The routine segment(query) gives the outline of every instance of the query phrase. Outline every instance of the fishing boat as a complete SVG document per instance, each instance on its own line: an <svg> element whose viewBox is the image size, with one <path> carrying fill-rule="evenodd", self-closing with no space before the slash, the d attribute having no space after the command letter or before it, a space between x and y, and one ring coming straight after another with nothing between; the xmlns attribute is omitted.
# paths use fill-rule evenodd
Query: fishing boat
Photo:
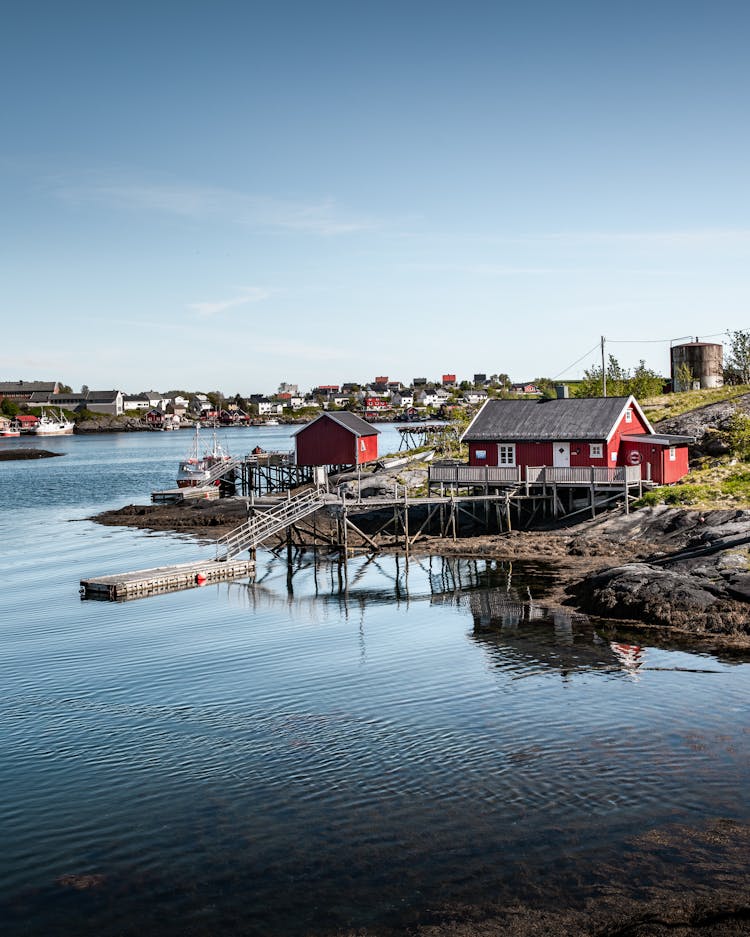
<svg viewBox="0 0 750 937"><path fill-rule="evenodd" d="M50 411L51 415L44 410L42 410L39 421L33 430L33 434L46 436L57 435L68 435L73 433L74 429L74 423L65 417L61 409L56 417L54 411Z"/></svg>
<svg viewBox="0 0 750 937"><path fill-rule="evenodd" d="M200 429L197 423L191 449L186 458L179 463L176 482L179 488L192 487L211 483L211 472L218 465L225 462L231 462L233 457L220 445L215 432L212 433L211 444L201 450ZM234 472L230 472L214 483L233 493L235 484Z"/></svg>
<svg viewBox="0 0 750 937"><path fill-rule="evenodd" d="M264 425L269 426L276 426L280 425L278 420L271 418L273 419L270 419L266 420Z"/></svg>
<svg viewBox="0 0 750 937"><path fill-rule="evenodd" d="M20 436L20 425L18 421L6 419L0 419L0 437L15 437Z"/></svg>

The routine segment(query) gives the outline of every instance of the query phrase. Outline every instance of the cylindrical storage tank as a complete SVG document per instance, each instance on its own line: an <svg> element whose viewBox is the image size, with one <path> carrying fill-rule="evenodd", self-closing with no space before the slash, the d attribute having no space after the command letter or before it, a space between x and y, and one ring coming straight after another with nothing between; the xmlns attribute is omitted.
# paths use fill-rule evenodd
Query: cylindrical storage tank
<svg viewBox="0 0 750 937"><path fill-rule="evenodd" d="M672 386L675 391L682 391L691 389L698 386L703 389L723 386L723 348L721 344L696 342L673 346L671 350L671 366ZM685 366L689 367L692 377L690 381L686 380L686 370Z"/></svg>

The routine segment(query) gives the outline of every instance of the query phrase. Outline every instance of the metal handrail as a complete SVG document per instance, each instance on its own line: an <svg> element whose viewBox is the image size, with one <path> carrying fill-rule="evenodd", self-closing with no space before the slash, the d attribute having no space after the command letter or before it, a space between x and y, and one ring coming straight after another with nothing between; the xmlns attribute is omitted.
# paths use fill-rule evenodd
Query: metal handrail
<svg viewBox="0 0 750 937"><path fill-rule="evenodd" d="M217 540L217 544L226 547L223 559L227 559L246 549L253 549L270 536L325 505L325 498L317 491L311 491L283 502L270 510L251 519Z"/></svg>

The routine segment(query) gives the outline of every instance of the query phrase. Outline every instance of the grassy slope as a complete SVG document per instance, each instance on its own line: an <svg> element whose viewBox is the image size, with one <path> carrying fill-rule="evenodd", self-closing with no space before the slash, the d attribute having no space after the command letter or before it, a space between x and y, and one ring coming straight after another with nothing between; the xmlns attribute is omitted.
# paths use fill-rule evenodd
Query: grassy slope
<svg viewBox="0 0 750 937"><path fill-rule="evenodd" d="M646 494L640 503L652 505L662 503L688 506L703 510L722 508L750 508L750 464L730 457L704 458L691 468L690 475L674 485L654 490ZM691 410L750 393L750 385L741 385L667 395L645 399L640 402L652 423L683 414Z"/></svg>
<svg viewBox="0 0 750 937"><path fill-rule="evenodd" d="M639 400L648 418L652 423L681 415L691 410L750 393L750 385L739 385L703 390L690 391L647 398Z"/></svg>

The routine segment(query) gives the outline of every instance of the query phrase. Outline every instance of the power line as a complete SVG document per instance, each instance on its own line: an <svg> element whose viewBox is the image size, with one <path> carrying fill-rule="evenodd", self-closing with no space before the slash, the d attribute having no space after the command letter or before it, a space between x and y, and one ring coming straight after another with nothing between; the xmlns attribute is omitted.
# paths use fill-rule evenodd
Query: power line
<svg viewBox="0 0 750 937"><path fill-rule="evenodd" d="M660 340L620 340L607 338L606 341L613 344L663 344L670 343L680 339L671 338ZM727 330L709 335L700 336L703 338L707 338L723 336L728 334ZM690 338L693 336L682 336L679 338Z"/></svg>
<svg viewBox="0 0 750 937"><path fill-rule="evenodd" d="M558 379L594 352L598 350L601 344L598 341L597 344L569 366L567 367L557 375L551 379L554 381Z"/></svg>

